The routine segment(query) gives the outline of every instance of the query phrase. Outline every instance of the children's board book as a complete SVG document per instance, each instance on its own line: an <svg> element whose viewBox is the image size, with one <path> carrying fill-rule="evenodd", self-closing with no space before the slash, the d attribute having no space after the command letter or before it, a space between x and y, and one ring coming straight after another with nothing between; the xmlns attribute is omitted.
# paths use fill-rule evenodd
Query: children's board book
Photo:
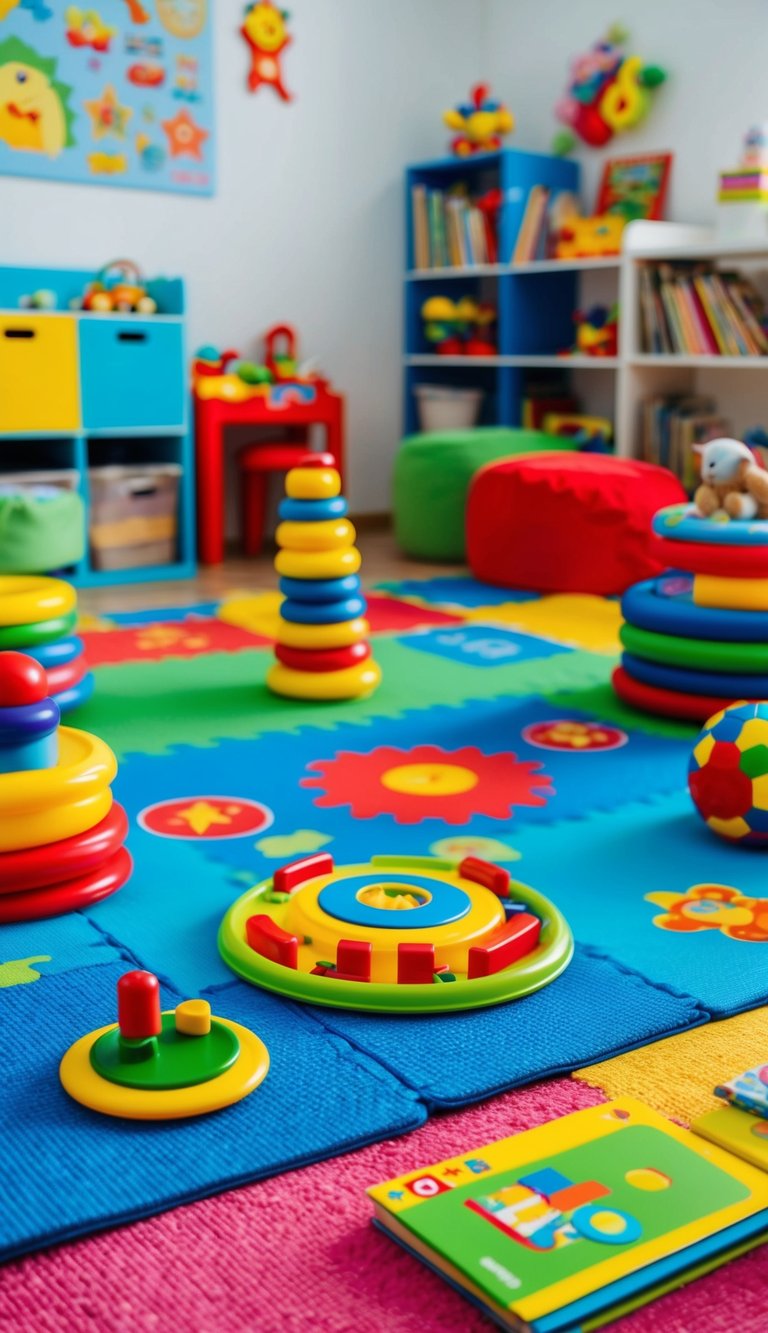
<svg viewBox="0 0 768 1333"><path fill-rule="evenodd" d="M376 1225L455 1286L503 1328L529 1333L595 1329L768 1238L768 1175L676 1125L633 1099L621 1099L576 1113L371 1188Z"/></svg>
<svg viewBox="0 0 768 1333"><path fill-rule="evenodd" d="M729 1106L710 1112L696 1120L691 1127L695 1132L739 1157L768 1172L768 1119Z"/></svg>
<svg viewBox="0 0 768 1333"><path fill-rule="evenodd" d="M768 1064L752 1068L715 1088L715 1095L760 1117L768 1118Z"/></svg>

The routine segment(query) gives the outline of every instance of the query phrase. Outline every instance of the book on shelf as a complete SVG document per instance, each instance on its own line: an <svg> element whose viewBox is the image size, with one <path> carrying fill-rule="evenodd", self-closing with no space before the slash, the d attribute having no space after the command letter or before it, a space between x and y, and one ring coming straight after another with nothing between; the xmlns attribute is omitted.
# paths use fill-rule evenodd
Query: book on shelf
<svg viewBox="0 0 768 1333"><path fill-rule="evenodd" d="M694 450L694 445L732 434L731 423L717 412L715 401L706 395L656 395L643 403L642 438L644 461L665 466L677 475L688 492L692 493L699 481L699 459Z"/></svg>
<svg viewBox="0 0 768 1333"><path fill-rule="evenodd" d="M709 263L686 261L643 264L640 269L639 282L640 317L643 352L678 355L768 356L768 324L762 298L750 280L738 272L719 270Z"/></svg>
<svg viewBox="0 0 768 1333"><path fill-rule="evenodd" d="M575 195L569 190L553 190L541 185L535 185L530 190L517 237L510 259L511 264L525 263L552 257L555 239L569 219L579 214L579 205Z"/></svg>
<svg viewBox="0 0 768 1333"><path fill-rule="evenodd" d="M633 1098L620 1098L561 1118L370 1188L377 1226L472 1301L502 1327L520 1333L558 1333L598 1327L768 1240L768 1173L718 1144L704 1126L703 1136L678 1126Z"/></svg>
<svg viewBox="0 0 768 1333"><path fill-rule="evenodd" d="M447 190L429 189L424 184L414 184L411 193L413 258L415 270L496 264L498 258L497 227L498 202L493 191L477 197L471 197L461 183Z"/></svg>

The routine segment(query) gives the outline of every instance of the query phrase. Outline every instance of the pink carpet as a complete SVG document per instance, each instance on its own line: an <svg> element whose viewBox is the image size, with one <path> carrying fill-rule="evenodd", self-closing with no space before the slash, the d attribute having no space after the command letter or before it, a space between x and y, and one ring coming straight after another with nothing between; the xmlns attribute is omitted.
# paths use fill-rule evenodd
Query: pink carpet
<svg viewBox="0 0 768 1333"><path fill-rule="evenodd" d="M439 1333L461 1328L462 1333L479 1333L492 1327L448 1287L370 1227L371 1210L364 1192L368 1185L603 1100L601 1094L578 1082L558 1080L502 1096L463 1112L435 1117L413 1134L236 1191L10 1264L0 1274L0 1325L16 1333L81 1333L151 1333L170 1328L176 1333L307 1333ZM767 1247L613 1325L616 1333L733 1333L766 1333Z"/></svg>

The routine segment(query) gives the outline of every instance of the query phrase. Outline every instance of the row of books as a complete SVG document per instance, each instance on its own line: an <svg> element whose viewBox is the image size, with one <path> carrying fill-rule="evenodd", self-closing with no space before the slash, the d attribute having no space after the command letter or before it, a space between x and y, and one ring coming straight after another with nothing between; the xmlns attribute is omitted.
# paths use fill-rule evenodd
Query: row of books
<svg viewBox="0 0 768 1333"><path fill-rule="evenodd" d="M458 267L498 263L498 242L496 228L498 212L497 190L472 199L462 185L449 190L429 189L418 183L412 190L413 247L415 269Z"/></svg>
<svg viewBox="0 0 768 1333"><path fill-rule="evenodd" d="M642 264L640 271L640 306L643 347L645 352L696 355L757 356L768 355L768 327L763 300L753 284L740 273L720 271L706 262Z"/></svg>
<svg viewBox="0 0 768 1333"><path fill-rule="evenodd" d="M541 185L535 185L530 190L515 244L510 259L510 263L525 263L552 257L556 238L568 219L579 215L579 202L572 192L560 189L553 190Z"/></svg>
<svg viewBox="0 0 768 1333"><path fill-rule="evenodd" d="M665 466L677 475L688 492L692 494L699 482L699 460L693 446L716 438L733 436L732 424L719 414L714 399L701 395L669 394L647 398L642 407L642 444L644 461Z"/></svg>

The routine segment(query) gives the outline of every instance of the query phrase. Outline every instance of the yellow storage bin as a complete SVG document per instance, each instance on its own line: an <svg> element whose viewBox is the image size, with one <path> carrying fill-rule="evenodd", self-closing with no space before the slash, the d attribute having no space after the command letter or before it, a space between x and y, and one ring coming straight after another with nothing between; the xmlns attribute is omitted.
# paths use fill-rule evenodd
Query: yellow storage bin
<svg viewBox="0 0 768 1333"><path fill-rule="evenodd" d="M77 431L80 424L77 336L76 320L69 316L21 314L0 315L0 432L18 434L30 431Z"/></svg>

